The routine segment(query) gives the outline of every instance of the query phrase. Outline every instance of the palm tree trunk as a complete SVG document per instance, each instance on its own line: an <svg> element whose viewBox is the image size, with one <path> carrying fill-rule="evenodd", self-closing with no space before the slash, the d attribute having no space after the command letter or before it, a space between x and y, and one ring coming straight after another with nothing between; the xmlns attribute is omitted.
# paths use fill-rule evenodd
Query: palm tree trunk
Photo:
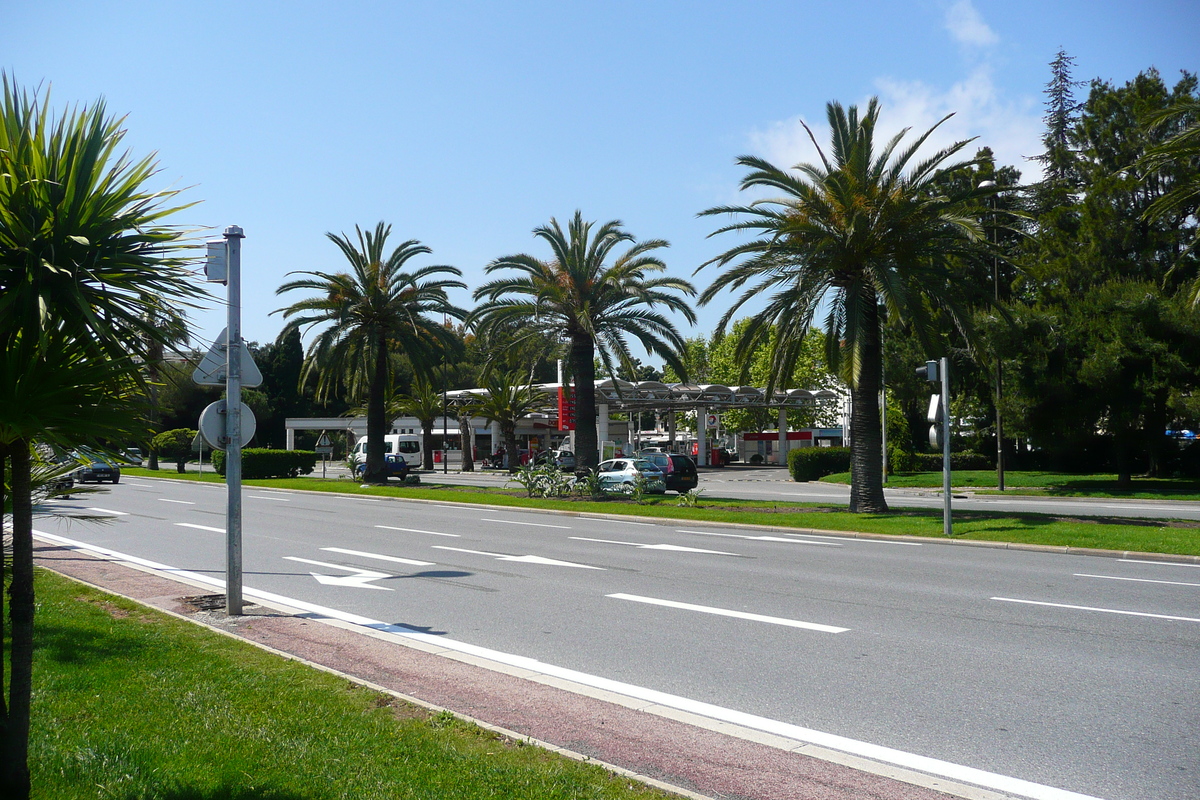
<svg viewBox="0 0 1200 800"><path fill-rule="evenodd" d="M851 387L851 451L852 479L849 511L853 512L882 513L889 511L883 492L882 440L880 409L878 400L881 382L882 352L879 343L879 327L878 312L875 300L871 298L863 304L870 309L864 316L864 327L867 332L867 340L863 345L861 371L856 384Z"/></svg>
<svg viewBox="0 0 1200 800"><path fill-rule="evenodd" d="M385 338L380 337L376 344L374 368L369 390L367 430L368 442L364 472L364 481L368 483L386 483L387 476L384 470L385 437L387 430L386 409L386 392L388 373L388 356Z"/></svg>
<svg viewBox="0 0 1200 800"><path fill-rule="evenodd" d="M18 440L11 444L9 452L12 464L13 534L12 574L9 589L9 611L11 641L9 695L0 742L0 796L14 800L27 800L30 793L30 777L28 767L28 747L32 682L34 601L32 534L31 470L28 441Z"/></svg>
<svg viewBox="0 0 1200 800"><path fill-rule="evenodd" d="M423 469L430 471L434 470L433 451L432 447L433 441L433 418L421 419L422 429ZM443 449L443 458L445 458L444 447Z"/></svg>
<svg viewBox="0 0 1200 800"><path fill-rule="evenodd" d="M575 382L576 423L575 438L575 453L578 467L582 469L593 469L599 462L599 457L595 387L595 349L593 340L587 334L576 334L572 336L570 355L571 367Z"/></svg>
<svg viewBox="0 0 1200 800"><path fill-rule="evenodd" d="M459 422L461 449L462 455L460 468L462 472L473 472L474 470L470 423L470 417L460 409L459 416Z"/></svg>

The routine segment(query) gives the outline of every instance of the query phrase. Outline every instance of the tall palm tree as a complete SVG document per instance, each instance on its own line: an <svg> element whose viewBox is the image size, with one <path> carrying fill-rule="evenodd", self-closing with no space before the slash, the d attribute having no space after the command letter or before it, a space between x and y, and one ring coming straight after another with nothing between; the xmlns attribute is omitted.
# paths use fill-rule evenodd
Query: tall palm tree
<svg viewBox="0 0 1200 800"><path fill-rule="evenodd" d="M481 388L487 393L464 402L458 413L470 416L477 416L499 425L510 472L514 472L520 467L519 450L515 429L520 419L548 404L548 398L544 391L534 386L519 369L508 372L492 371L484 375Z"/></svg>
<svg viewBox="0 0 1200 800"><path fill-rule="evenodd" d="M957 260L977 257L984 244L981 226L965 212L968 204L988 192L968 186L945 191L935 188L940 172L965 167L972 162L945 164L970 142L963 140L915 163L916 152L947 117L900 150L907 128L877 150L874 136L880 107L874 98L861 118L857 107L828 103L827 115L832 137L830 155L822 150L811 130L805 126L820 156L820 164L799 164L796 175L750 155L737 160L751 171L741 182L741 189L765 188L782 192L783 197L705 210L701 215L733 214L743 218L714 232L751 232L759 237L732 248L702 265L726 268L700 296L701 305L714 301L724 290L741 291L718 325L723 330L741 307L752 299L765 301L765 308L751 316L736 345L737 359L745 361L777 331L771 351L771 386L778 385L789 372L819 307L828 303L824 324L827 360L851 389L852 511L879 512L888 510L882 487L882 447L878 398L882 370L881 304L892 319L909 321L918 336L927 337L934 309L941 308L965 333L968 318L950 269Z"/></svg>
<svg viewBox="0 0 1200 800"><path fill-rule="evenodd" d="M616 374L614 359L628 366L632 361L627 339L636 338L648 352L659 355L680 374L687 373L679 357L685 343L673 323L657 307L681 314L690 324L695 322L695 314L682 296L695 296L695 289L687 280L657 275L667 268L652 252L668 244L658 239L639 242L616 221L607 222L594 231L578 210L564 231L555 218L534 230L534 235L549 245L554 257L548 262L526 254L501 257L489 264L485 271L515 270L517 274L492 281L476 290L474 298L485 301L472 316L482 335L492 326L520 325L530 336L550 333L564 339L569 347L568 365L575 384L577 420L574 449L582 467L598 464L595 388L595 360L598 354L610 374ZM631 246L618 256L615 248L627 242Z"/></svg>
<svg viewBox="0 0 1200 800"><path fill-rule="evenodd" d="M145 187L157 170L152 158L136 160L118 149L124 135L121 120L108 117L103 102L55 116L48 101L19 90L3 75L0 110L0 474L8 472L11 486L13 556L8 584L9 660L0 655L0 687L7 689L7 698L0 699L0 796L17 799L29 797L28 740L32 682L34 603L30 450L35 441L71 448L140 436L141 420L134 398L145 388L139 366L146 361L150 344L164 340L147 319L149 310L167 305L184 308L205 293L191 281L181 246L185 231L162 222L173 211L177 191L154 192ZM0 643L7 636L0 612Z"/></svg>
<svg viewBox="0 0 1200 800"><path fill-rule="evenodd" d="M439 362L441 352L454 345L454 332L430 315L447 315L462 319L466 313L449 302L447 289L467 287L461 281L442 276L462 274L456 267L438 265L403 271L410 258L433 251L415 240L408 240L386 254L385 247L392 227L380 221L373 232L356 227L357 244L345 235L326 233L350 263L352 272L297 271L292 274L309 276L282 284L276 294L307 288L319 294L276 311L289 319L283 332L323 327L308 348L301 383L313 373L318 373L318 392L326 396L343 384L353 394L366 393L368 448L364 478L368 482L385 483L383 438L387 431L386 398L391 379L389 368L389 347L405 351L417 373L429 374Z"/></svg>

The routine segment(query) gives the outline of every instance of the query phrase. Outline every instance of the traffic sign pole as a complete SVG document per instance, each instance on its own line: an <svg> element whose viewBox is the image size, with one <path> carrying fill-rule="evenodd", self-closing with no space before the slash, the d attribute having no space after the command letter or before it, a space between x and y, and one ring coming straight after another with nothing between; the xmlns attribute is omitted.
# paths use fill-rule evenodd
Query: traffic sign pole
<svg viewBox="0 0 1200 800"><path fill-rule="evenodd" d="M241 401L241 355L242 347L241 324L240 257L241 243L244 233L240 227L234 225L226 228L223 235L227 243L228 265L228 317L226 442L227 524L226 609L229 616L240 616L243 610L242 591L242 509L241 486L242 482Z"/></svg>

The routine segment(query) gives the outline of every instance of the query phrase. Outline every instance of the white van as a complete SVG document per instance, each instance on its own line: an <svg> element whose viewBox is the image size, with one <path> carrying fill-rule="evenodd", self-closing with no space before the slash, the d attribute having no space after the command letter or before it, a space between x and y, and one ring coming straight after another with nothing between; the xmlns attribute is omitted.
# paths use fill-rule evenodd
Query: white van
<svg viewBox="0 0 1200 800"><path fill-rule="evenodd" d="M421 441L421 436L414 434L392 434L384 436L384 453L399 453L411 468L421 468L423 464L423 453ZM369 437L363 437L355 445L351 452L351 456L356 463L365 463Z"/></svg>

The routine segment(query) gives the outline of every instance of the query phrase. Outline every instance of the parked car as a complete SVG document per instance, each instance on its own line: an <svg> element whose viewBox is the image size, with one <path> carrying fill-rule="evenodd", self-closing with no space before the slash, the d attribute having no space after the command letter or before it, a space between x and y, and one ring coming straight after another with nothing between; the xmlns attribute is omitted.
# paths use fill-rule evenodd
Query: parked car
<svg viewBox="0 0 1200 800"><path fill-rule="evenodd" d="M662 494L666 491L664 476L661 470L648 460L639 458L619 458L602 462L597 469L600 486L607 490L631 491L638 476L646 478L646 492Z"/></svg>
<svg viewBox="0 0 1200 800"><path fill-rule="evenodd" d="M410 467L405 458L403 453L385 453L384 460L384 464L385 474L390 478L394 477L403 481L408 475L410 471ZM361 479L365 471L365 460L354 464L354 474L356 479Z"/></svg>
<svg viewBox="0 0 1200 800"><path fill-rule="evenodd" d="M143 455L141 449L136 447L126 448L122 455L124 464L141 467L143 463Z"/></svg>
<svg viewBox="0 0 1200 800"><path fill-rule="evenodd" d="M94 482L99 483L110 480L113 484L119 483L121 475L120 468L106 460L94 457L90 457L85 463L74 472L74 480L80 483Z"/></svg>
<svg viewBox="0 0 1200 800"><path fill-rule="evenodd" d="M535 464L542 464L553 463L562 470L567 472L574 471L576 464L576 458L574 452L563 450L552 450L539 453L535 459Z"/></svg>
<svg viewBox="0 0 1200 800"><path fill-rule="evenodd" d="M666 489L682 494L698 487L698 473L695 464L688 456L668 453L641 451L640 456L658 467L664 475Z"/></svg>

